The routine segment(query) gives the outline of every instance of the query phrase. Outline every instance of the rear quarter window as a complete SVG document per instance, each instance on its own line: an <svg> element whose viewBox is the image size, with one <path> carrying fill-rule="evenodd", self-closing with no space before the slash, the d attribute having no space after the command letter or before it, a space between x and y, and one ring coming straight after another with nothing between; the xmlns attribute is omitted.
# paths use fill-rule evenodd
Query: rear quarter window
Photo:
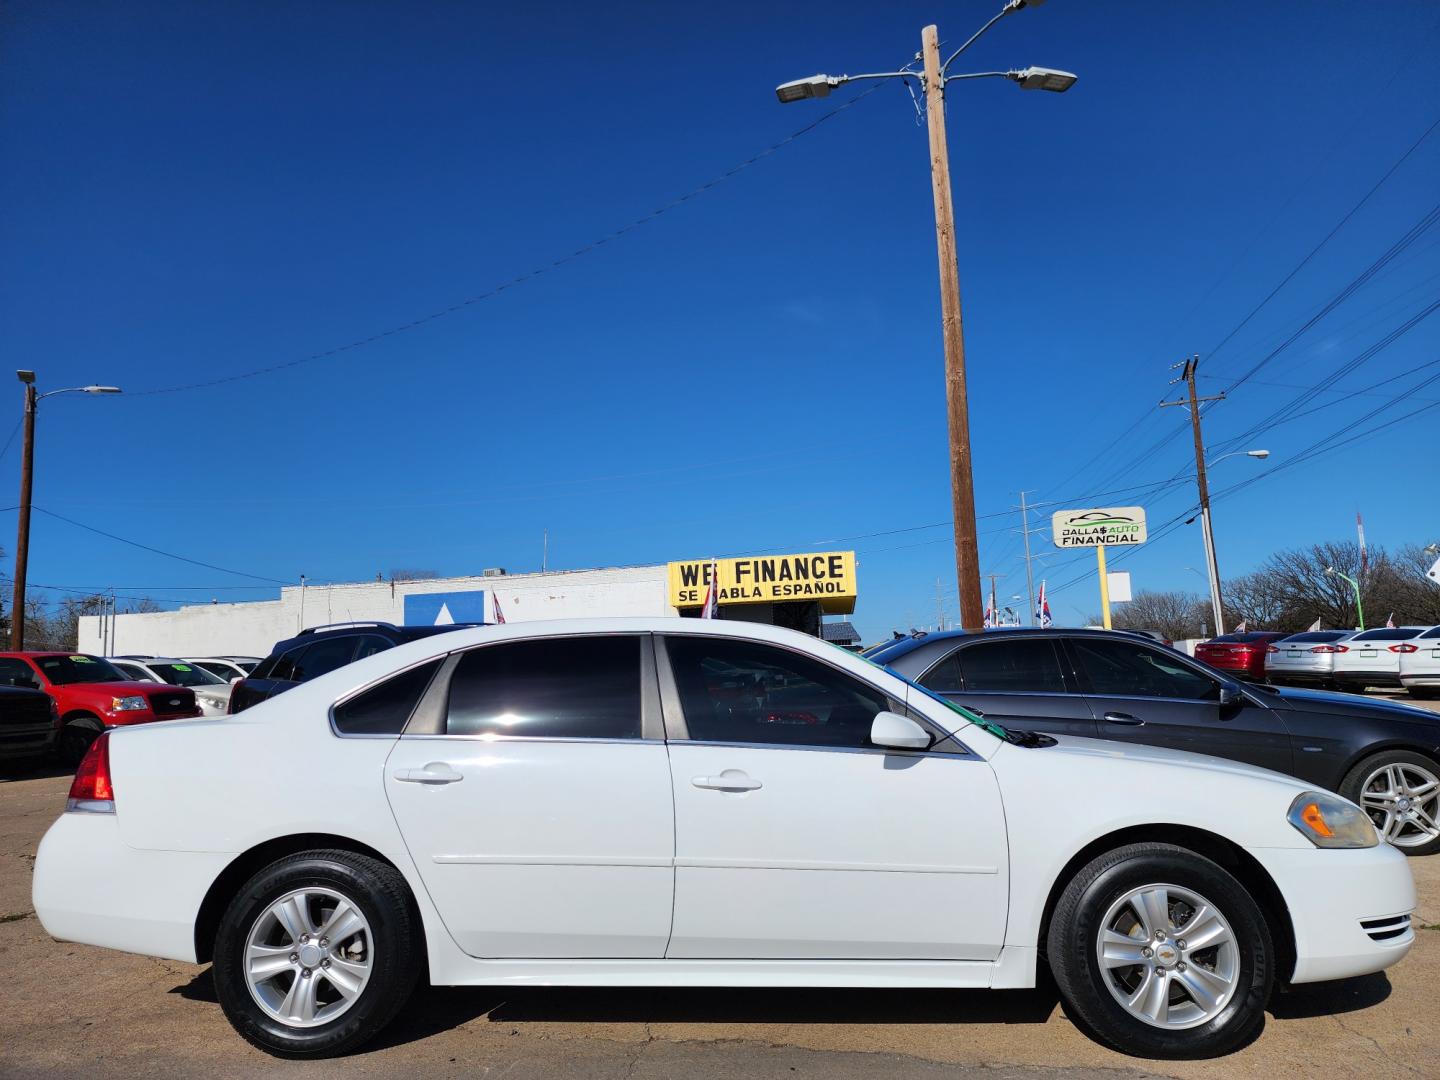
<svg viewBox="0 0 1440 1080"><path fill-rule="evenodd" d="M437 659L394 676L336 706L333 713L335 730L342 735L400 735L443 660Z"/></svg>

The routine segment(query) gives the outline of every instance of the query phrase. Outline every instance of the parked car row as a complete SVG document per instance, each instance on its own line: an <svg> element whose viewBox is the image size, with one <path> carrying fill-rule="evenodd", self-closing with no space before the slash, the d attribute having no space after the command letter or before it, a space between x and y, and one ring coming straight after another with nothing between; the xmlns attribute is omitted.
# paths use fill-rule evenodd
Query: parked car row
<svg viewBox="0 0 1440 1080"><path fill-rule="evenodd" d="M1425 699L1440 697L1440 626L1379 627L1363 631L1313 631L1275 638L1267 643L1259 676L1272 682L1319 685L1324 687L1363 690L1369 687L1404 688L1414 697ZM1209 660L1201 651L1203 645L1196 649L1197 656Z"/></svg>

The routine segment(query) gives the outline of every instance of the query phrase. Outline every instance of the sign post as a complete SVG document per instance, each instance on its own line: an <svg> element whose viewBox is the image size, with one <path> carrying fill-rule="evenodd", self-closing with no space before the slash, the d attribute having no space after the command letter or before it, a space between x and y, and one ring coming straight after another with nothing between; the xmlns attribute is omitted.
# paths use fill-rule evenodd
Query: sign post
<svg viewBox="0 0 1440 1080"><path fill-rule="evenodd" d="M1134 546L1145 542L1147 538L1145 513L1143 507L1117 507L1057 511L1052 516L1052 532L1055 545L1063 549L1094 547L1096 551L1103 624L1107 630L1112 628L1109 585L1106 563L1105 546Z"/></svg>

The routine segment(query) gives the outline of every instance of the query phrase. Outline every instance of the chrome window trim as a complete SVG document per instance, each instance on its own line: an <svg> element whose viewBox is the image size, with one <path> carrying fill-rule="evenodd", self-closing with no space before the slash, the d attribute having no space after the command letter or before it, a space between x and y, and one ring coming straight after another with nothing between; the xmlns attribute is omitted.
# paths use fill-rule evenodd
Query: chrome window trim
<svg viewBox="0 0 1440 1080"><path fill-rule="evenodd" d="M665 745L665 739L564 736L519 736L487 734L406 734L402 737L408 740L438 740L461 741L496 744L509 743L580 744L643 745Z"/></svg>
<svg viewBox="0 0 1440 1080"><path fill-rule="evenodd" d="M353 734L340 731L336 721L336 709L357 697L397 677L436 661L438 657L430 657L378 677L348 692L331 703L327 710L327 717L332 736L343 739L382 739L393 740L401 737L413 722L415 717L435 686L445 667L443 661L438 667L400 730L394 733L381 733Z"/></svg>
<svg viewBox="0 0 1440 1080"><path fill-rule="evenodd" d="M984 760L955 736L940 738L953 743L961 749L957 751L925 750L908 750L884 747L857 747L827 746L812 744L745 742L732 742L713 740L683 740L685 745L712 748L792 751L872 755L879 756L930 757L964 760Z"/></svg>

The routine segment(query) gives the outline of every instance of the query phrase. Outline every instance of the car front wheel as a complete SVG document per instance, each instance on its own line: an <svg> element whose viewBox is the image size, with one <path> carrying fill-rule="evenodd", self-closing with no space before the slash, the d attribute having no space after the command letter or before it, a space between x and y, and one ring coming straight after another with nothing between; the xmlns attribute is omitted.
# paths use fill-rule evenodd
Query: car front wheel
<svg viewBox="0 0 1440 1080"><path fill-rule="evenodd" d="M1234 1051L1259 1033L1274 977L1272 939L1261 911L1243 885L1218 864L1184 848L1163 844L1134 844L1106 853L1082 868L1067 885L1054 911L1046 942L1051 969L1069 1014L1101 1040L1126 1053L1155 1058L1210 1057Z"/></svg>
<svg viewBox="0 0 1440 1080"><path fill-rule="evenodd" d="M254 875L229 904L218 928L214 953L214 977L217 995L228 1019L242 1037L266 1052L285 1058L335 1057L356 1048L384 1027L408 999L421 967L423 948L419 918L403 877L391 865L344 850L303 852L277 861Z"/></svg>
<svg viewBox="0 0 1440 1080"><path fill-rule="evenodd" d="M1363 808L1385 841L1411 856L1430 855L1440 850L1440 765L1430 758L1412 751L1392 750L1374 755L1355 766L1341 783L1339 793Z"/></svg>

